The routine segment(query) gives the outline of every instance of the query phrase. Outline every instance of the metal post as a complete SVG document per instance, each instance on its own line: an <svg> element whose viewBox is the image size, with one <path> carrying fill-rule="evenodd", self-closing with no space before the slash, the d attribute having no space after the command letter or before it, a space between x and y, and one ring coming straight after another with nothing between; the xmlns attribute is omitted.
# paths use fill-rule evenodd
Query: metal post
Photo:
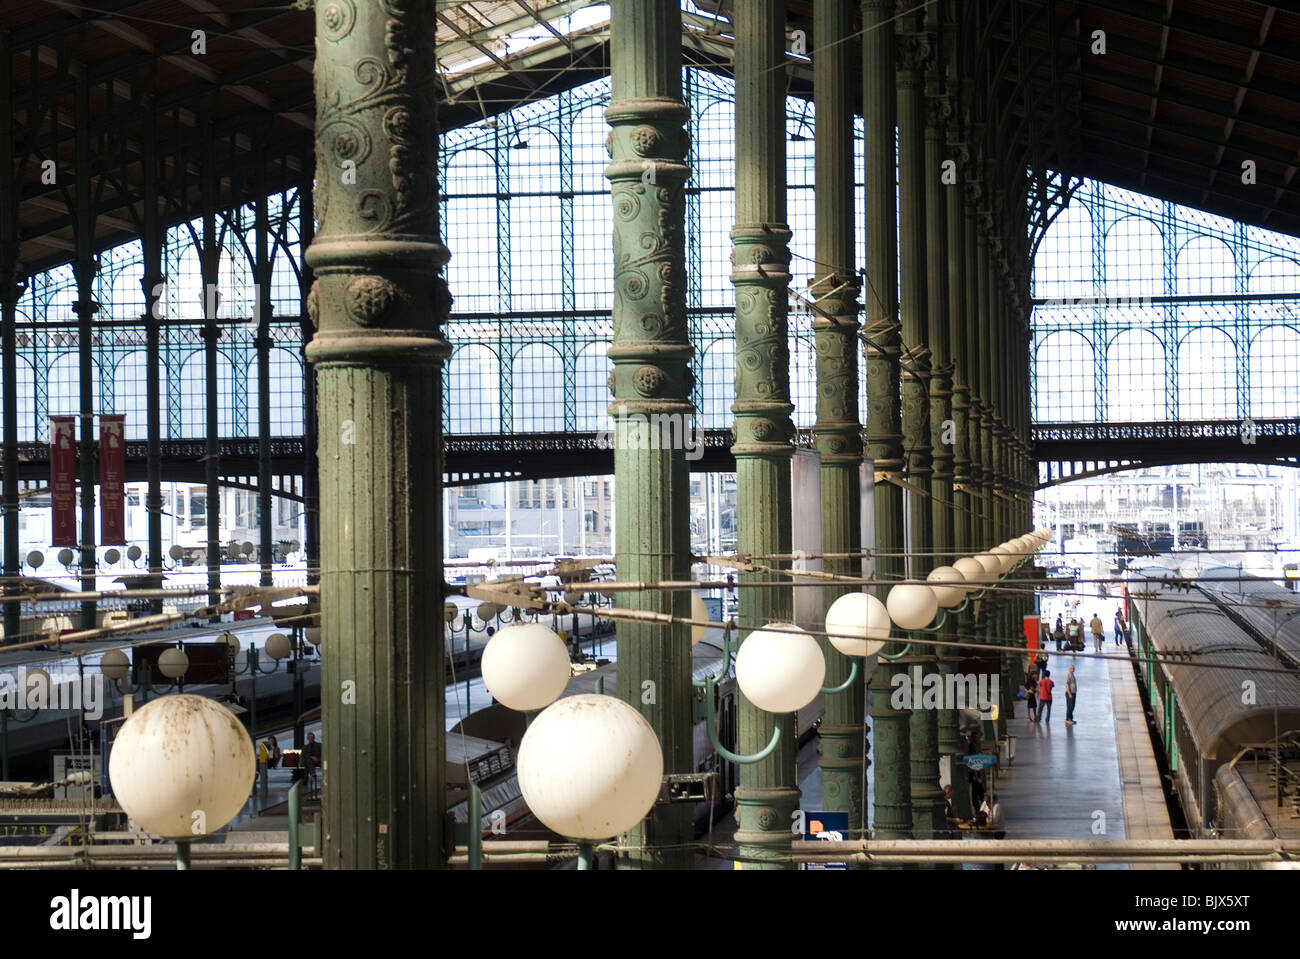
<svg viewBox="0 0 1300 959"><path fill-rule="evenodd" d="M0 781L9 781L8 727L8 709L0 709Z"/></svg>
<svg viewBox="0 0 1300 959"><path fill-rule="evenodd" d="M176 870L189 870L191 867L191 840L178 840L176 844Z"/></svg>
<svg viewBox="0 0 1300 959"><path fill-rule="evenodd" d="M443 603L441 433L442 365L450 350L439 329L449 310L451 296L440 273L450 254L439 240L436 173L438 140L433 4L350 4L342 17L337 4L316 5L316 207L321 227L305 256L316 277L307 303L316 330L306 354L317 370L321 513L331 519L321 527L321 618L324 646L322 689L351 690L349 703L333 691L321 698L324 729L323 860L326 868L431 868L443 864L445 643L427 641L441 632Z"/></svg>
<svg viewBox="0 0 1300 959"><path fill-rule="evenodd" d="M258 557L260 568L259 585L270 587L273 583L273 523L270 458L271 454L271 396L270 361L271 337L270 322L273 309L271 297L272 267L268 239L269 228L265 152L259 148L260 159L255 177L255 261L257 325L255 339L258 391L257 421L258 425L258 479L257 508L259 539Z"/></svg>
<svg viewBox="0 0 1300 959"><path fill-rule="evenodd" d="M78 318L79 396L79 455L81 522L80 549L81 580L80 589L92 593L96 588L95 528L96 448L94 437L95 393L92 320L99 307L93 298L93 283L99 265L93 254L95 218L90 181L90 115L88 81L83 76L78 78L76 88L76 117L75 156L77 193L74 208L76 254L73 267L77 285L77 299L73 306ZM92 629L96 626L97 604L93 599L81 603L81 628Z"/></svg>
<svg viewBox="0 0 1300 959"><path fill-rule="evenodd" d="M306 359L306 349L314 330L308 303L314 279L310 265L303 261L300 276L301 291L300 326L303 346L304 452L302 492L303 496L304 554L308 585L320 582L320 532L317 391L317 370ZM312 186L313 164L304 164L307 176L299 185L298 199L300 211L300 242L303 249L308 249L315 235L315 221Z"/></svg>
<svg viewBox="0 0 1300 959"><path fill-rule="evenodd" d="M908 362L902 374L902 418L909 483L918 491L910 493L908 550L914 553L930 550L934 542L930 491L932 463L930 409L930 357L927 292L927 250L924 73L933 54L928 37L918 30L920 10L912 10L898 22L899 40L896 76L899 149L900 306L903 346ZM939 786L938 747L938 712L914 702L909 723L913 833L916 838L939 838L946 833L943 793ZM909 674L919 667L923 677L937 673L937 658L934 646L914 641L911 655L898 661L893 668ZM934 561L914 556L908 565L911 578L923 578Z"/></svg>
<svg viewBox="0 0 1300 959"><path fill-rule="evenodd" d="M482 796L480 788L477 783L471 780L469 784L468 811L468 868L472 871L482 870Z"/></svg>
<svg viewBox="0 0 1300 959"><path fill-rule="evenodd" d="M300 779L291 785L288 794L288 833L289 856L288 869L293 870L300 870L301 864L300 828L301 804L301 791L304 780Z"/></svg>
<svg viewBox="0 0 1300 959"><path fill-rule="evenodd" d="M951 565L960 554L953 551L957 526L954 481L956 451L960 438L954 411L954 371L951 324L961 301L954 302L952 285L960 280L953 277L961 262L960 251L955 249L956 205L960 190L944 133L953 113L946 91L944 68L952 61L951 30L941 30L939 5L927 7L926 28L935 53L927 79L927 109L925 135L925 199L928 277L927 302L928 341L932 350L930 393L930 423L933 464L931 512L935 555L932 566ZM950 757L950 775L955 778L960 753L959 716L954 703L938 711L937 755ZM948 677L958 671L958 649L943 645L937 649L938 672L948 690ZM949 616L940 638L952 642L956 637L955 617ZM951 169L952 177L946 177L945 164Z"/></svg>
<svg viewBox="0 0 1300 959"><path fill-rule="evenodd" d="M867 428L868 453L878 477L874 492L877 593L884 600L889 583L903 577L904 534L902 489L881 475L899 476L904 465L900 389L901 332L898 320L895 154L894 0L862 0L865 157L865 205L867 278L865 323L867 379L870 400ZM890 668L877 668L871 683L870 703L873 729L875 837L890 839L910 838L912 832L909 711L891 707ZM898 654L903 645L892 641L882 652Z"/></svg>
<svg viewBox="0 0 1300 959"><path fill-rule="evenodd" d="M612 6L611 39L613 98L605 116L611 126L609 178L613 202L615 276L614 333L610 353L614 401L616 525L614 538L619 574L643 581L690 578L689 482L684 445L661 433L650 443L645 422L674 424L682 440L695 411L690 399L690 362L693 352L687 331L683 186L690 172L685 163L687 108L681 98L681 18L677 7L654 0L624 0ZM693 771L691 648L685 626L618 623L618 696L642 713L660 738L666 774ZM690 859L683 846L693 838L690 806L657 804L643 825L630 830L623 867L687 867ZM641 593L629 601L635 608L688 618L690 596L683 591Z"/></svg>
<svg viewBox="0 0 1300 959"><path fill-rule="evenodd" d="M773 0L752 0L734 9L736 94L736 224L733 230L732 280L736 290L736 358L733 444L737 473L738 551L743 555L788 555L791 547L791 459L793 454L787 328L790 229L786 224L786 198L784 5ZM779 745L766 759L740 767L741 784L736 793L737 840L742 859L756 860L756 867L789 868L790 820L799 803L794 715L769 715L739 693L739 752L752 755L767 746L774 723L782 733ZM742 590L740 616L743 634L768 623L793 622L792 590L777 586ZM750 580L773 577L744 574Z"/></svg>
<svg viewBox="0 0 1300 959"><path fill-rule="evenodd" d="M142 251L142 280L146 309L142 319L146 332L146 363L147 507L148 539L147 559L151 587L161 588L163 580L161 461L161 308L158 302L166 279L162 271L163 237L158 218L158 172L156 115L152 103L144 121L142 162L143 182ZM150 613L159 614L163 612L163 599L150 600Z"/></svg>
<svg viewBox="0 0 1300 959"><path fill-rule="evenodd" d="M0 332L0 363L3 369L3 546L4 596L14 596L20 591L21 568L19 518L17 383L17 349L16 336L17 302L24 289L19 283L17 205L19 193L15 188L13 160L0 167L0 306L3 310ZM12 61L7 32L0 32L0 156L14 158L14 126L16 122L12 93ZM15 643L21 630L21 605L16 602L6 602L3 615L3 643Z"/></svg>
<svg viewBox="0 0 1300 959"><path fill-rule="evenodd" d="M200 260L203 289L204 326L202 332L205 356L205 477L208 603L215 605L220 601L221 560L219 482L220 429L218 379L218 359L221 330L217 321L219 302L217 287L221 249L215 219L215 208L219 186L219 173L216 168L212 128L208 123L202 136L202 179L201 183L203 238ZM211 102L204 104L204 113L210 117L213 108Z"/></svg>
<svg viewBox="0 0 1300 959"><path fill-rule="evenodd" d="M817 353L817 420L813 428L821 461L822 547L825 553L856 553L861 548L859 469L862 458L861 426L858 405L858 283L855 269L854 226L852 64L850 42L855 15L853 0L823 0L814 6L814 83L816 115L816 257L818 274L809 287L817 303L813 324ZM849 835L863 836L863 797L865 786L865 678L861 675L850 688L826 698L824 719L818 731L824 809L849 813ZM826 642L827 687L837 687L847 679L852 661ZM824 570L845 575L854 574L855 561L826 559ZM850 589L832 585L824 590L825 607Z"/></svg>

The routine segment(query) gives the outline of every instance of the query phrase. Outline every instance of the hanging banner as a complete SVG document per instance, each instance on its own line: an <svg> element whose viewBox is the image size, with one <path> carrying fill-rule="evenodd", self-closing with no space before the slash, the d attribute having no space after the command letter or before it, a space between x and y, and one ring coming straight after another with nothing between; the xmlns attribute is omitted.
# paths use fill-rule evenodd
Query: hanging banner
<svg viewBox="0 0 1300 959"><path fill-rule="evenodd" d="M57 547L77 547L76 516L76 469L75 416L50 416L50 485L52 510L51 527L51 544Z"/></svg>
<svg viewBox="0 0 1300 959"><path fill-rule="evenodd" d="M124 476L125 468L125 443L124 432L125 416L104 414L100 416L99 474L100 490L100 516L101 520L100 541L102 545L126 545Z"/></svg>

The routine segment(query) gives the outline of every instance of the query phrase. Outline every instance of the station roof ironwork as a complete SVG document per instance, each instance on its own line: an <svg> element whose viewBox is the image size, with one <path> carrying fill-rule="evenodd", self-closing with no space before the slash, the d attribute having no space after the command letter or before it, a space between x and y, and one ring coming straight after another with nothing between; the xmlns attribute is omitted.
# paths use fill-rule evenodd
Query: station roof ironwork
<svg viewBox="0 0 1300 959"><path fill-rule="evenodd" d="M194 217L201 199L198 169L206 155L221 170L220 197L230 206L252 199L255 172L270 189L303 180L312 155L314 14L304 0L11 0L0 11L1 61L8 71L20 189L15 199L23 273L70 261L74 248L76 129L88 123L96 250L138 236L142 201L142 111L155 115L168 223ZM970 92L1005 106L994 138L1038 176L1088 177L1264 228L1300 236L1300 105L1294 80L1300 67L1300 12L1288 6L1249 0L973 0L957 5L960 27L987 51L979 76L962 77ZM590 0L436 0L442 127L490 122L512 108L608 74L609 10ZM698 0L682 4L685 62L728 72L733 44L728 16L735 0ZM811 1L787 3L789 30L805 30L815 56ZM791 54L791 94L811 95L811 61ZM51 159L60 175L50 184L40 164ZM897 0L900 15L923 4ZM204 53L196 54L197 31L203 31Z"/></svg>

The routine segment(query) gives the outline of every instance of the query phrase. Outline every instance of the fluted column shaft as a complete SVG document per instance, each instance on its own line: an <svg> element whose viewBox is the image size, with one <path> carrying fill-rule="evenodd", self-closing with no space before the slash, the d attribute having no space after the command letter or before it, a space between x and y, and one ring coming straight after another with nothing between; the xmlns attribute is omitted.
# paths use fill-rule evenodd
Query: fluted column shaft
<svg viewBox="0 0 1300 959"><path fill-rule="evenodd" d="M861 546L860 466L862 459L861 425L858 404L858 283L855 265L852 63L850 42L855 12L853 0L823 0L813 8L814 82L816 117L816 275L810 291L818 303L813 325L816 344L817 418L813 430L821 462L822 546L824 553L857 553ZM865 781L865 678L861 672L852 687L826 698L824 717L818 731L824 809L848 813L850 835L862 836ZM850 674L851 660L826 641L827 686L840 686ZM861 565L851 560L824 559L823 570L853 576ZM826 609L851 587L828 586L823 593Z"/></svg>
<svg viewBox="0 0 1300 959"><path fill-rule="evenodd" d="M322 714L324 728L323 857L326 868L428 868L441 866L444 801L444 685L441 419L442 364L450 350L440 331L451 303L441 272L449 257L439 233L434 5L405 0L316 5L316 212L320 227L304 258L317 277L306 304L316 332L305 353L318 374L321 547L320 597L324 648Z"/></svg>
<svg viewBox="0 0 1300 959"><path fill-rule="evenodd" d="M900 374L901 332L898 316L898 246L896 232L895 53L894 0L862 0L866 255L865 326L868 395L867 450L877 474L901 475L904 464ZM883 664L874 673L870 687L874 776L874 838L891 839L912 837L909 711L891 706L893 669ZM905 576L905 537L902 489L893 483L878 478L874 491L877 595L884 601L890 584ZM897 654L903 645L894 641L885 647L885 653Z"/></svg>
<svg viewBox="0 0 1300 959"><path fill-rule="evenodd" d="M784 6L776 0L752 0L734 9L736 45L736 223L733 229L732 280L736 290L736 335L734 452L737 471L738 552L763 557L788 554L791 547L791 458L793 453L787 328L790 230L786 223ZM769 715L740 694L739 752L756 753L769 742L774 724L782 731L779 747L763 761L741 766L741 785L736 794L738 829L736 835L742 859L787 868L792 815L799 805L794 715ZM793 622L792 590L785 587L742 588L740 606L742 633L773 623ZM774 577L745 574L749 581Z"/></svg>
<svg viewBox="0 0 1300 959"><path fill-rule="evenodd" d="M902 372L902 421L909 482L918 492L909 492L909 577L923 579L935 563L927 554L933 546L933 522L930 489L932 462L930 402L930 363L927 249L924 69L933 52L926 34L914 32L918 15L913 11L902 20L909 32L900 33L896 77L899 182L900 310L906 367ZM916 838L935 838L946 834L943 796L939 784L938 753L938 710L914 702L910 717L910 767L913 833ZM910 675L919 667L923 678L938 671L935 647L923 642L924 633L915 633L911 654L894 664L891 672Z"/></svg>
<svg viewBox="0 0 1300 959"><path fill-rule="evenodd" d="M931 512L933 527L932 539L934 554L928 566L950 565L956 559L952 552L955 528L953 479L956 436L952 405L953 367L951 348L949 275L954 266L949 253L949 201L957 196L959 188L955 182L945 183L944 161L948 159L944 134L951 112L948 99L940 95L942 79L937 70L938 57L927 79L928 88L925 139L926 234L928 327L932 358L930 389L930 422L933 463ZM937 715L937 753L941 756L959 753L957 710L949 703ZM947 686L947 677L957 672L959 661L955 647L941 646L937 648L938 671ZM940 638L951 642L955 637L955 617L948 616ZM936 21L928 24L936 52L942 48Z"/></svg>
<svg viewBox="0 0 1300 959"><path fill-rule="evenodd" d="M612 101L606 116L611 125L609 178L612 186L615 273L614 332L609 354L614 365L612 414L619 439L615 446L616 548L619 576L646 582L690 579L689 488L685 444L664 436L643 437L656 442L632 442L634 433L668 421L683 439L695 411L690 399L690 343L687 331L683 188L690 172L685 163L687 106L682 102L680 12L656 0L628 0L613 5L611 32ZM688 627L620 622L618 695L642 713L660 738L667 774L693 772L691 649ZM629 832L623 866L689 867L693 831L690 805L659 804L642 824ZM648 592L629 595L627 606L685 618L691 613L688 592Z"/></svg>

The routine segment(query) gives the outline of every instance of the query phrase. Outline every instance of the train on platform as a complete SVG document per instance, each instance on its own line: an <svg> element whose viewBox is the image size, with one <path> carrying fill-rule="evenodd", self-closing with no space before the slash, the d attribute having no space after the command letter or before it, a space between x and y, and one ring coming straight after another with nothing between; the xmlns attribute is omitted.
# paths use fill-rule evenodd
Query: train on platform
<svg viewBox="0 0 1300 959"><path fill-rule="evenodd" d="M1215 567L1184 572L1161 563L1149 561L1131 566L1123 578L1132 649L1145 708L1170 795L1186 821L1185 837L1270 839L1300 835L1300 605L1295 594L1267 580L1250 577L1237 568ZM1265 868L1300 868L1300 863L1268 863Z"/></svg>

